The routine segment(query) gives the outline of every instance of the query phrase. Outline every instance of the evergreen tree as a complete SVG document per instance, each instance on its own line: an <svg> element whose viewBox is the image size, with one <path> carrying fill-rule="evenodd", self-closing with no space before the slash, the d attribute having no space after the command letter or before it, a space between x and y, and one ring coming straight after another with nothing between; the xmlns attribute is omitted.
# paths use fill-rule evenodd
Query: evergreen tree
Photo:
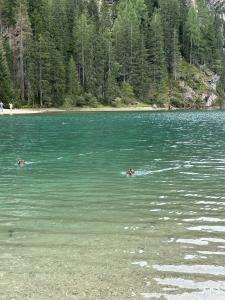
<svg viewBox="0 0 225 300"><path fill-rule="evenodd" d="M148 40L148 57L150 69L151 79L157 86L160 85L163 79L166 78L165 58L164 47L164 40L162 24L160 12L156 11L153 16L150 25Z"/></svg>
<svg viewBox="0 0 225 300"><path fill-rule="evenodd" d="M189 9L188 2L185 0L180 0L180 23L179 38L181 46L181 48L180 46L182 54L184 57L188 57L186 36L185 35L185 30L187 18L188 13Z"/></svg>
<svg viewBox="0 0 225 300"><path fill-rule="evenodd" d="M79 75L83 89L87 91L92 89L95 83L94 64L94 50L95 32L93 24L90 19L89 23L86 15L82 14L79 18L75 24L74 29L74 46L76 58L79 68Z"/></svg>
<svg viewBox="0 0 225 300"><path fill-rule="evenodd" d="M55 106L60 106L64 103L65 91L66 78L64 61L62 53L56 48L54 46L51 50L50 57L50 78L49 82L51 87L51 91L52 99L54 102ZM48 103L49 106L53 103Z"/></svg>
<svg viewBox="0 0 225 300"><path fill-rule="evenodd" d="M208 26L206 30L205 37L205 46L206 44L205 53L205 59L209 66L210 65L216 71L220 72L221 63L223 52L223 45L224 41L223 32L223 27L220 19L215 15L210 14L212 15L209 16Z"/></svg>
<svg viewBox="0 0 225 300"><path fill-rule="evenodd" d="M5 26L10 26L8 27L15 26L16 22L16 18L18 6L18 0L3 0L2 3L2 20Z"/></svg>
<svg viewBox="0 0 225 300"><path fill-rule="evenodd" d="M74 97L79 95L81 91L80 86L80 81L79 83L77 68L74 60L73 57L71 57L69 62L68 71L68 79L67 90L67 94Z"/></svg>
<svg viewBox="0 0 225 300"><path fill-rule="evenodd" d="M12 83L10 79L9 71L7 63L3 46L2 40L0 40L0 99L7 102L11 101L13 96L13 92Z"/></svg>
<svg viewBox="0 0 225 300"><path fill-rule="evenodd" d="M160 0L160 13L162 17L162 22L164 34L164 43L166 59L166 62L169 73L173 74L173 76L176 80L178 71L180 55L179 43L178 39L179 33L178 35L179 29L179 18L180 16L179 5L177 0Z"/></svg>
<svg viewBox="0 0 225 300"><path fill-rule="evenodd" d="M40 106L47 105L51 104L51 87L50 83L51 75L50 71L51 69L51 63L50 61L52 52L53 45L51 41L49 33L45 33L40 35L38 41L34 44L34 48L39 51L34 51L32 62L32 66L33 74L35 74L32 79L33 79L32 84L34 92L35 98L37 99Z"/></svg>
<svg viewBox="0 0 225 300"><path fill-rule="evenodd" d="M42 34L47 31L49 27L50 17L50 9L49 4L47 1L43 0L37 0L39 1L33 0L28 0L28 11L32 29L34 39L38 39L39 35Z"/></svg>
<svg viewBox="0 0 225 300"><path fill-rule="evenodd" d="M224 57L224 21L221 17L222 11L215 11L207 5L207 1L203 0L190 1L184 0L127 0L113 1L113 5L107 0L53 0L0 0L0 36L3 46L2 66L4 78L10 78L2 80L4 94L11 95L13 82L13 88L20 104L57 106L62 105L71 93L74 99L78 96L80 105L90 103L96 104L96 98L106 104L115 104L115 98L119 98L124 87L128 87L127 91L132 91L137 99L143 100L147 94L157 97L168 84L167 76L171 83L171 94L174 86L178 86L171 78L177 79L182 75L184 63L180 66L181 58L197 66L201 64L214 71L220 76L219 91L223 91L225 74Z"/></svg>
<svg viewBox="0 0 225 300"><path fill-rule="evenodd" d="M110 104L117 95L116 80L117 75L115 65L116 65L114 51L111 29L112 27L112 18L108 4L104 1L101 7L99 17L100 15L99 22L99 33L97 37L95 48L94 63L96 78L96 96L104 102Z"/></svg>
<svg viewBox="0 0 225 300"><path fill-rule="evenodd" d="M14 62L16 78L17 83L20 90L20 94L21 102L24 103L28 98L28 94L27 92L29 79L27 76L29 67L27 63L29 62L29 54L32 36L30 21L28 14L27 8L27 4L26 0L18 0L17 21L15 25L15 30L13 33L13 39L15 43L13 48L14 54Z"/></svg>
<svg viewBox="0 0 225 300"><path fill-rule="evenodd" d="M76 0L68 0L65 2L65 6L66 22L66 26L65 31L66 29L65 43L67 48L66 51L67 51L65 59L66 59L67 63L68 61L74 53L74 48L73 33L75 21L78 17L79 12L78 9L78 1Z"/></svg>
<svg viewBox="0 0 225 300"><path fill-rule="evenodd" d="M139 45L134 53L133 65L132 68L129 82L130 82L134 90L135 94L139 99L144 100L145 97L147 93L148 86L149 80L148 67L147 56L147 52L145 40L144 35L142 34L137 41Z"/></svg>
<svg viewBox="0 0 225 300"><path fill-rule="evenodd" d="M118 10L118 16L114 28L115 49L116 53L116 61L120 64L121 68L121 76L120 81L124 81L123 82L131 80L131 73L132 75L132 82L135 82L139 75L135 71L135 58L139 58L139 54L143 54L141 59L143 62L144 56L144 44L142 43L141 26L143 17L147 11L144 1L139 1L137 6L137 2L133 0L128 1L123 0L119 3Z"/></svg>
<svg viewBox="0 0 225 300"><path fill-rule="evenodd" d="M65 55L68 47L68 45L66 45L66 35L65 37L66 29L65 31L66 25L66 20L64 2L61 0L54 0L52 3L51 12L50 33L53 42L54 42L56 49L60 52Z"/></svg>
<svg viewBox="0 0 225 300"><path fill-rule="evenodd" d="M199 48L200 44L201 34L198 16L196 11L197 10L192 7L191 7L188 12L187 20L185 26L186 36L187 34L188 39L188 43L189 61L191 65L194 62L198 62L198 58Z"/></svg>
<svg viewBox="0 0 225 300"><path fill-rule="evenodd" d="M99 28L99 13L98 4L96 0L89 0L88 4L87 5L88 17L91 18L96 27L97 31Z"/></svg>

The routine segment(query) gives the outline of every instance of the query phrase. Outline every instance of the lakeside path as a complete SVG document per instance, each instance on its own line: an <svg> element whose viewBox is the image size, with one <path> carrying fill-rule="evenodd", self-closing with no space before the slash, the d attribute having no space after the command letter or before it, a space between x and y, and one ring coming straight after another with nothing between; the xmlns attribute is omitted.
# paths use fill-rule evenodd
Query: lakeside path
<svg viewBox="0 0 225 300"><path fill-rule="evenodd" d="M154 108L151 106L145 106L141 107L137 106L133 106L129 107L119 107L121 108L107 107L92 108L88 107L82 108L64 109L52 108L44 109L46 108L38 109L31 109L33 108L27 109L13 109L12 113L9 109L4 109L3 113L0 113L0 116L5 115L9 115L30 114L35 114L48 113L69 112L117 112L128 111L126 112L133 111L150 111L169 110L166 108Z"/></svg>

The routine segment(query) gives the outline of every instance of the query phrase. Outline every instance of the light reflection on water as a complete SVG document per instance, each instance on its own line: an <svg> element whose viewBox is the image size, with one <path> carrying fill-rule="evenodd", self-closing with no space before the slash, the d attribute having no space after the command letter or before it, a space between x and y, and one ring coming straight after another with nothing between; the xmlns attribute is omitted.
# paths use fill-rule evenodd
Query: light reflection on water
<svg viewBox="0 0 225 300"><path fill-rule="evenodd" d="M210 300L225 299L224 237L225 227L225 200L224 191L225 169L225 141L224 137L225 113L221 112L124 113L62 114L51 115L0 117L0 152L0 261L1 297L8 299L130 299L199 299ZM134 177L126 177L126 171L130 166L137 171ZM28 164L22 168L17 167L16 161L21 158L27 160Z"/></svg>

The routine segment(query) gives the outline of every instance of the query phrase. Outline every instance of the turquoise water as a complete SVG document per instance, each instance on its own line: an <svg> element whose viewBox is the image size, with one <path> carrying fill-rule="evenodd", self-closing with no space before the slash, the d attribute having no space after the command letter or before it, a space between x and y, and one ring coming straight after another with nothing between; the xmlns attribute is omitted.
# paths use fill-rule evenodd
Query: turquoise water
<svg viewBox="0 0 225 300"><path fill-rule="evenodd" d="M86 113L13 116L1 116L0 122L0 299L167 299L171 300L190 299L218 300L225 299L225 195L224 191L225 175L225 111L215 112L188 112ZM133 177L126 177L126 171L131 166L136 172ZM23 167L19 167L16 163L18 159L25 159L28 163Z"/></svg>

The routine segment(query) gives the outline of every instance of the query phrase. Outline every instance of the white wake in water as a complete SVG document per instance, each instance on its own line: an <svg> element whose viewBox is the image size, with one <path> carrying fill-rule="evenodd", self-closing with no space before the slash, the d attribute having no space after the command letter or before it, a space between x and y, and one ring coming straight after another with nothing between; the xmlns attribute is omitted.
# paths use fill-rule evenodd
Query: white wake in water
<svg viewBox="0 0 225 300"><path fill-rule="evenodd" d="M134 174L130 177L141 176L145 176L150 175L155 173L168 172L166 171L176 170L180 168L180 166L176 166L178 167L172 167L163 169L155 170L136 170ZM128 173L124 171L120 173L123 175L128 176L130 176L126 174Z"/></svg>

